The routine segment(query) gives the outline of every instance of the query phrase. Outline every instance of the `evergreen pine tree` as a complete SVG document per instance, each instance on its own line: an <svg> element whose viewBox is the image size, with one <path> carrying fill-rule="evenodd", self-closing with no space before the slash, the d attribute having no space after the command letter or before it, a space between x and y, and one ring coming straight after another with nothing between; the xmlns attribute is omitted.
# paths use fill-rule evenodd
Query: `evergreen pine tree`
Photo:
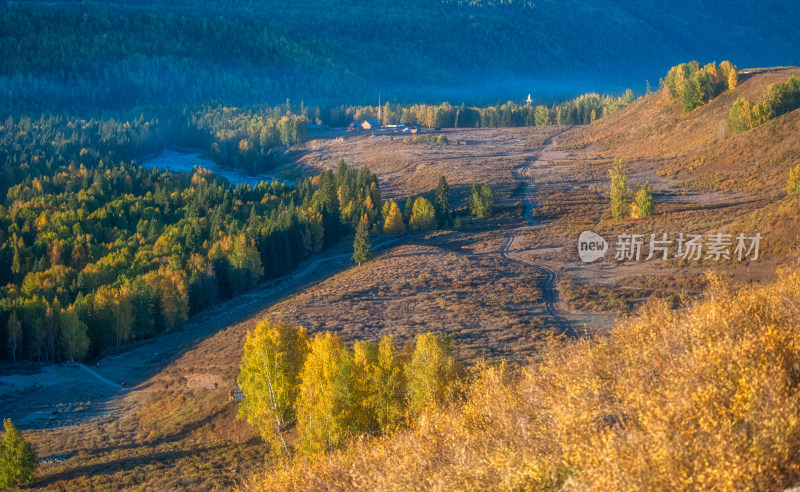
<svg viewBox="0 0 800 492"><path fill-rule="evenodd" d="M12 241L13 245L13 254L11 268L11 272L13 273L14 283L19 284L20 276L22 269L22 264L21 257L18 245L16 243L16 235L14 235Z"/></svg>
<svg viewBox="0 0 800 492"><path fill-rule="evenodd" d="M627 179L627 173L622 160L618 158L615 163L613 168L609 170L611 181L611 188L610 193L612 218L620 218L625 215L627 207L627 194L628 190Z"/></svg>
<svg viewBox="0 0 800 492"><path fill-rule="evenodd" d="M25 487L31 486L34 481L34 474L38 464L37 458L30 444L25 441L19 431L10 419L4 419L4 436L0 451L0 488Z"/></svg>
<svg viewBox="0 0 800 492"><path fill-rule="evenodd" d="M406 224L410 224L410 220L413 210L414 200L409 196L405 204L403 212L403 219Z"/></svg>
<svg viewBox="0 0 800 492"><path fill-rule="evenodd" d="M357 228L353 248L354 248L353 259L359 266L364 263L372 259L371 249L371 245L368 234L369 223L366 214L364 214Z"/></svg>
<svg viewBox="0 0 800 492"><path fill-rule="evenodd" d="M469 207L471 214L479 218L486 218L491 217L493 213L494 195L491 189L486 184L477 182L472 185L470 198L469 199Z"/></svg>
<svg viewBox="0 0 800 492"><path fill-rule="evenodd" d="M22 327L15 311L12 311L9 317L7 325L8 339L8 347L12 355L12 359L16 362L16 358L22 347Z"/></svg>
<svg viewBox="0 0 800 492"><path fill-rule="evenodd" d="M441 175L435 193L435 198L434 205L436 222L438 227L441 228L446 227L449 216L449 188L444 175Z"/></svg>

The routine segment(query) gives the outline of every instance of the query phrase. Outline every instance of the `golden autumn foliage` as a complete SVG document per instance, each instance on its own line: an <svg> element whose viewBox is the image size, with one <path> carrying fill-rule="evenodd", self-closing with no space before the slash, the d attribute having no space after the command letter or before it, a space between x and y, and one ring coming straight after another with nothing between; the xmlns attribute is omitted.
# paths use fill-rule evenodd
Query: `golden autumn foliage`
<svg viewBox="0 0 800 492"><path fill-rule="evenodd" d="M405 232L405 225L403 222L403 218L398 206L395 201L390 199L383 204L383 213L384 221L383 230L384 234L390 235L401 234Z"/></svg>
<svg viewBox="0 0 800 492"><path fill-rule="evenodd" d="M239 408L239 415L255 427L270 446L272 455L291 458L295 450L308 457L343 447L352 439L393 432L422 413L454 401L461 371L451 354L450 339L431 332L419 335L413 353L398 353L392 335L385 337L378 344L362 341L355 342L352 350L345 346L337 333L326 331L309 339L304 328L291 326L287 323L265 320L257 325L254 331L247 333L239 376L237 382L244 396ZM299 432L299 441L296 447L287 442L286 434L294 428Z"/></svg>
<svg viewBox="0 0 800 492"><path fill-rule="evenodd" d="M265 320L257 324L255 331L247 333L240 373L236 381L245 396L239 408L239 414L258 429L263 439L272 445L270 450L284 452L288 456L292 456L283 437L283 431L294 419L294 406L297 395L297 382L308 350L309 340L303 327L296 328L285 322Z"/></svg>
<svg viewBox="0 0 800 492"><path fill-rule="evenodd" d="M297 422L303 437L300 446L305 453L313 453L337 447L346 439L356 433L355 399L353 393L353 357L342 343L337 333L325 332L314 337L310 344L309 351L299 376L301 382L298 390L296 406Z"/></svg>
<svg viewBox="0 0 800 492"><path fill-rule="evenodd" d="M675 312L660 300L646 305L637 315L619 323L609 334L577 340L551 340L534 361L518 369L505 364L479 367L460 406L432 408L410 428L391 435L360 441L323 459L295 461L254 476L242 487L254 490L702 490L779 490L800 483L800 270L782 271L774 283L761 285L734 285L710 274L708 295L691 306Z"/></svg>
<svg viewBox="0 0 800 492"><path fill-rule="evenodd" d="M788 194L800 192L800 164L798 164L790 169L787 181L786 188Z"/></svg>

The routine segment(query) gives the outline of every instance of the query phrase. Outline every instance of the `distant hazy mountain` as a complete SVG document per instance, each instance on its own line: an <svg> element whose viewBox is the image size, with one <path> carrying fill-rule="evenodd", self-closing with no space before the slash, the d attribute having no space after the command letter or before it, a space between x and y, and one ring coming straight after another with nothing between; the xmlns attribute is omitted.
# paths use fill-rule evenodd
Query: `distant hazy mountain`
<svg viewBox="0 0 800 492"><path fill-rule="evenodd" d="M440 100L480 102L525 98L529 92L538 100L565 97L589 90L614 91L629 87L643 91L646 78L654 86L670 66L691 59L705 61L729 59L740 67L800 64L800 30L796 29L800 6L794 2L738 0L723 1L631 2L620 0L583 1L575 0L442 2L429 0L410 2L382 0L294 0L290 2L234 0L199 3L187 0L152 2L132 0L121 2L10 2L0 17L0 109L110 108L119 109L141 105L204 102L212 99L232 104L278 102L288 98L318 103L372 103L380 92L385 100Z"/></svg>

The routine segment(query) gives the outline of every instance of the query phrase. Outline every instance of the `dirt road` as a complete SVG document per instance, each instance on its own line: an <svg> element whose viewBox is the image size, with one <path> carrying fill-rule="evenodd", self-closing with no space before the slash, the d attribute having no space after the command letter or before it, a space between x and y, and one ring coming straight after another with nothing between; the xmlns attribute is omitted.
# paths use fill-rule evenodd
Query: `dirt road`
<svg viewBox="0 0 800 492"><path fill-rule="evenodd" d="M547 313L561 328L564 334L572 336L576 336L577 334L571 323L561 311L558 306L558 294L556 286L557 274L549 268L523 257L519 253L515 253L512 248L515 240L519 237L519 232L512 231L502 249L503 256L526 264L539 271L543 277L543 279L540 284Z"/></svg>
<svg viewBox="0 0 800 492"><path fill-rule="evenodd" d="M524 232L539 226L539 222L533 218L533 212L537 206L535 191L530 172L532 168L546 165L550 154L557 144L557 134L547 142L537 157L533 159L527 159L523 165L514 169L513 176L522 183L521 187L524 203L524 217L528 225L508 232L508 238L502 249L503 256L526 264L531 266L540 272L543 278L541 287L547 313L562 328L564 333L573 336L577 335L571 323L558 308L558 294L556 286L557 274L552 270L544 266L522 256L513 249L514 243Z"/></svg>

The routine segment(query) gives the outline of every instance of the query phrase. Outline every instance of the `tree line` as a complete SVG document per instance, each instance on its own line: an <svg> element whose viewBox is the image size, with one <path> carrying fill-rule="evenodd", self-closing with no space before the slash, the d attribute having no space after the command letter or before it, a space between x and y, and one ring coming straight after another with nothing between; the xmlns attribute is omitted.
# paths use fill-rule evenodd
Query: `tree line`
<svg viewBox="0 0 800 492"><path fill-rule="evenodd" d="M303 0L265 9L258 2L224 0L200 5L184 0L105 5L91 2L11 2L0 13L0 89L5 96L0 103L0 112L64 111L82 114L113 111L122 113L141 106L180 107L216 101L226 105L275 104L287 97L316 104L373 101L380 92L404 102L419 100L464 100L485 103L488 94L509 95L546 90L552 98L555 92L540 81L601 78L620 88L644 78L677 53L668 33L680 33L693 49L683 47L681 51L708 52L709 41L725 35L732 45L753 45L752 31L694 25L677 6L637 6L634 15L629 4L615 0L600 12L577 2L531 11L526 2L490 1L431 2L400 10L390 0L361 0L333 6L321 0ZM757 39L762 53L783 54L789 42L775 35ZM760 25L779 34L776 24L787 29L793 16L776 14ZM730 11L747 12L753 7L740 2ZM585 19L580 30L564 18ZM699 6L700 11L717 15L713 8ZM661 43L653 38L655 32L662 32ZM758 21L759 14L741 17Z"/></svg>
<svg viewBox="0 0 800 492"><path fill-rule="evenodd" d="M670 69L666 77L662 80L662 84L667 87L672 97L681 103L685 113L707 103L726 90L734 89L738 83L738 71L736 66L726 60L718 64L713 62L701 67L698 61L693 61L675 66Z"/></svg>
<svg viewBox="0 0 800 492"><path fill-rule="evenodd" d="M275 165L274 148L304 142L308 137L308 124L323 124L334 127L343 127L354 121L378 118L378 108L371 106L341 106L331 107L296 105L287 99L285 104L272 106L262 105L240 108L217 105L204 105L166 114L165 133L180 145L205 150L214 161L223 166L238 168L255 175L268 171ZM410 105L387 103L380 107L382 124L419 125L436 128L488 128L587 124L622 109L637 99L629 89L624 95L617 97L606 95L588 94L558 104L532 106L511 102L484 107L454 106L446 102L438 105L416 104ZM422 137L415 135L407 142L426 141L448 144L446 136Z"/></svg>
<svg viewBox="0 0 800 492"><path fill-rule="evenodd" d="M614 113L635 101L637 96L629 88L623 95L617 96L588 93L560 103L531 105L510 101L489 106L469 106L463 102L460 106L454 106L447 102L439 104L405 104L388 102L381 106L356 106L314 107L309 114L310 120L336 127L345 126L353 121L361 121L365 119L378 119L380 108L380 122L385 125L396 124L417 125L435 128L489 128L558 125L571 125L588 124L604 116Z"/></svg>
<svg viewBox="0 0 800 492"><path fill-rule="evenodd" d="M735 135L759 126L769 120L790 112L800 107L800 77L793 75L786 82L771 84L763 93L760 101L752 101L746 98L741 98L736 101L729 112L728 122L731 135Z"/></svg>
<svg viewBox="0 0 800 492"><path fill-rule="evenodd" d="M349 440L363 434L387 433L397 429L428 409L445 404L457 394L462 369L453 356L451 340L435 333L426 333L417 337L415 344L399 350L391 334L377 343L356 341L351 348L345 345L338 334L327 331L310 337L302 326L296 327L284 322L264 320L247 334L238 382L245 397L239 407L239 414L257 428L274 453L291 457L294 450L287 444L284 434L294 424L300 430L301 438L296 450L306 454L314 454L343 446Z"/></svg>

